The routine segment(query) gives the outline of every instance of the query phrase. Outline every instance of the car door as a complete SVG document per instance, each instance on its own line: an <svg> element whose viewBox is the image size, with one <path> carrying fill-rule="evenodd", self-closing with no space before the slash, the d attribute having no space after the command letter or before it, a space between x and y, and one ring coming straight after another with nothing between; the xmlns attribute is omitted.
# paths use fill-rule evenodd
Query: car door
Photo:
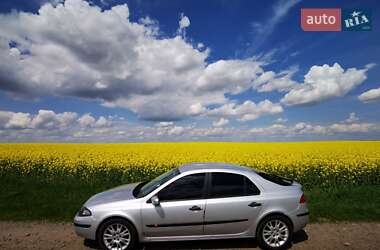
<svg viewBox="0 0 380 250"><path fill-rule="evenodd" d="M157 193L160 203L158 206L154 206L151 202L144 203L141 210L144 233L146 237L156 237L179 236L201 235L203 232L203 226L205 202L205 181L206 183L205 173L197 173L184 176L172 182Z"/></svg>
<svg viewBox="0 0 380 250"><path fill-rule="evenodd" d="M260 194L259 190L250 179L243 175L234 173L214 172L209 174L209 187L208 198L206 202L205 219L204 234L207 235L232 234L238 234L247 231L259 213L261 207Z"/></svg>

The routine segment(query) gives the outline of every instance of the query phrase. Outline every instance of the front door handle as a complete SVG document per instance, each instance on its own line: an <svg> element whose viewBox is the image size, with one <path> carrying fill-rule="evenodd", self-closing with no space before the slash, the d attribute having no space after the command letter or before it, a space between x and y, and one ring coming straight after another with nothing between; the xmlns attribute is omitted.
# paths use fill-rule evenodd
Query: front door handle
<svg viewBox="0 0 380 250"><path fill-rule="evenodd" d="M255 202L250 202L252 203L248 204L248 206L253 207L258 207L262 205L261 203Z"/></svg>
<svg viewBox="0 0 380 250"><path fill-rule="evenodd" d="M188 209L191 211L201 211L202 209L198 206L192 206L192 207Z"/></svg>

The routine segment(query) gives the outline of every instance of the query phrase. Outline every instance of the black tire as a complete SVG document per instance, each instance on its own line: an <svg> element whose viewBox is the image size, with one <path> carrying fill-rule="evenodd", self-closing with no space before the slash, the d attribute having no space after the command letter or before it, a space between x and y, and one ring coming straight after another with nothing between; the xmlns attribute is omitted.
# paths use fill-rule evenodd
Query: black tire
<svg viewBox="0 0 380 250"><path fill-rule="evenodd" d="M290 220L285 216L281 215L270 215L266 217L260 222L260 223L256 232L256 237L258 245L260 248L270 250L281 250L286 249L290 246L292 238L293 232L292 224ZM284 243L277 247L271 246L265 241L263 231L268 222L273 221L277 221L275 220L280 221L286 225L288 230L288 237L286 241Z"/></svg>
<svg viewBox="0 0 380 250"><path fill-rule="evenodd" d="M102 250L109 250L106 245L103 239L103 235L105 231L110 225L114 225L118 224L123 225L129 230L130 236L130 240L128 245L125 249L125 250L129 250L136 249L136 248L138 241L138 236L135 227L128 221L124 219L120 218L116 218L114 219L110 219L101 224L97 233L97 238L98 244Z"/></svg>

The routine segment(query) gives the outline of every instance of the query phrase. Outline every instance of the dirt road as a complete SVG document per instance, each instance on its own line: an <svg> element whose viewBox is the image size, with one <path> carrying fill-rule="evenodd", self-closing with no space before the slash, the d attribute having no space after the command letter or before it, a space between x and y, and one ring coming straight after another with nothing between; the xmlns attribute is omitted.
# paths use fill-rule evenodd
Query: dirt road
<svg viewBox="0 0 380 250"><path fill-rule="evenodd" d="M60 249L80 250L89 249L97 249L95 245L90 242L86 242L74 234L72 225L68 223L21 222L0 222L0 249L39 249L43 250ZM336 250L341 249L380 249L380 223L340 223L338 224L328 223L322 224L312 224L307 226L305 230L296 234L291 249L332 249ZM147 250L176 249L234 249L238 250L249 249L258 249L255 240L219 240L217 241L175 242L169 243L154 243L142 245L140 249Z"/></svg>

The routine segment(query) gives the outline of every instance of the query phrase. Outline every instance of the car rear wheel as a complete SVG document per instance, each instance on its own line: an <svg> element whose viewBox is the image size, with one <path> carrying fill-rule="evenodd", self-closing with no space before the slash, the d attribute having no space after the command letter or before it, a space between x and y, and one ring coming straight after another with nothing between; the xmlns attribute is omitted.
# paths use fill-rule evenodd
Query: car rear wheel
<svg viewBox="0 0 380 250"><path fill-rule="evenodd" d="M99 229L97 238L100 247L105 250L127 250L134 249L137 241L137 234L135 229L133 225L127 221L122 219L116 218L118 219L111 219L102 224Z"/></svg>
<svg viewBox="0 0 380 250"><path fill-rule="evenodd" d="M259 246L264 249L275 250L279 250L286 249L289 245L291 240L292 234L292 228L291 223L287 217L280 215L272 215L265 218L260 224L257 231L257 235L256 235Z"/></svg>

